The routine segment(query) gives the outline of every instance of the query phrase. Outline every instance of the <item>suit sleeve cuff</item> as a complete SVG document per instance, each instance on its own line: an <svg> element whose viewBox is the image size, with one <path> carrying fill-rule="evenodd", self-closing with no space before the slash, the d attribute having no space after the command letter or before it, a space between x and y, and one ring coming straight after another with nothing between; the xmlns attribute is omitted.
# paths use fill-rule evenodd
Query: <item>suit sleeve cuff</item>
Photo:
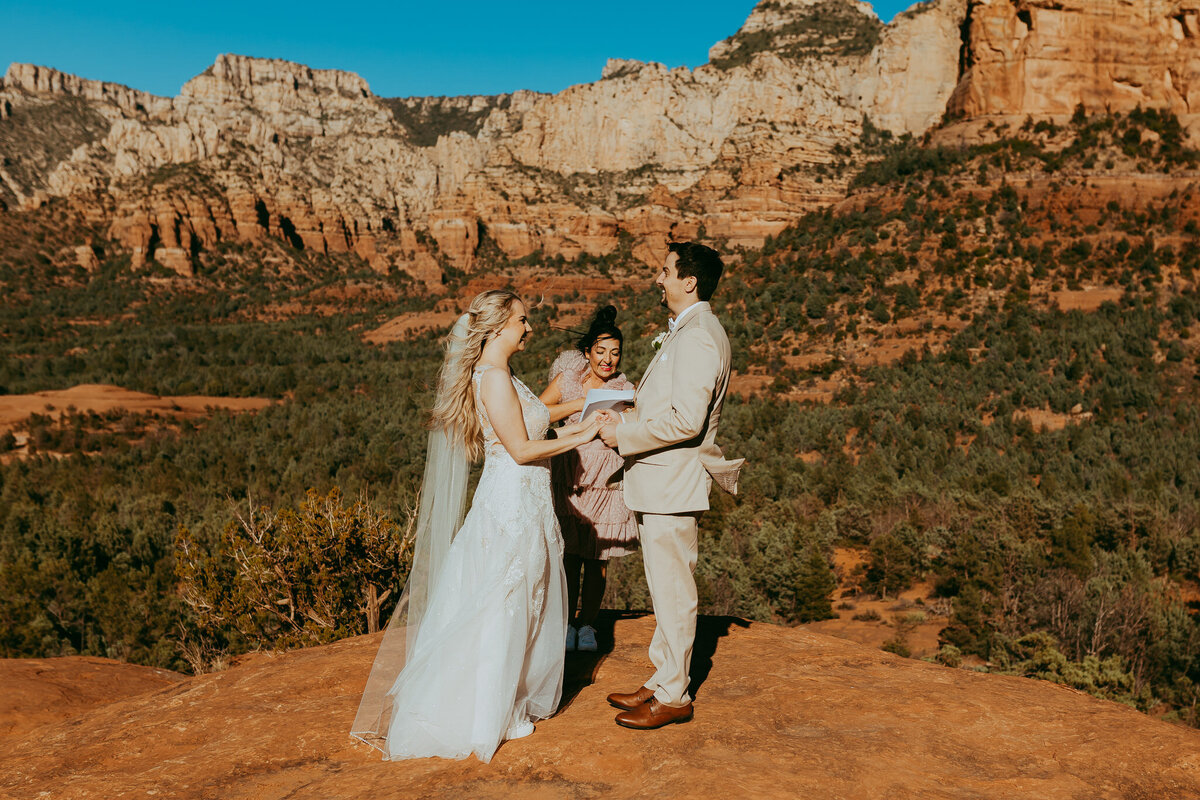
<svg viewBox="0 0 1200 800"><path fill-rule="evenodd" d="M626 456L629 448L628 435L628 426L632 423L627 423L623 421L616 426L615 433L617 441L617 446L616 450L619 455Z"/></svg>

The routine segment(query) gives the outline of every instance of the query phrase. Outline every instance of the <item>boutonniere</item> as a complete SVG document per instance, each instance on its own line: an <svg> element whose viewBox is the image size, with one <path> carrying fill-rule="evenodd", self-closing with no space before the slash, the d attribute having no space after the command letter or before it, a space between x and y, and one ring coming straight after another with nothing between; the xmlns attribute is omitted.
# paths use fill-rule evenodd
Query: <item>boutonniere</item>
<svg viewBox="0 0 1200 800"><path fill-rule="evenodd" d="M652 347L656 350L660 349L669 332L664 330L659 332L652 341Z"/></svg>

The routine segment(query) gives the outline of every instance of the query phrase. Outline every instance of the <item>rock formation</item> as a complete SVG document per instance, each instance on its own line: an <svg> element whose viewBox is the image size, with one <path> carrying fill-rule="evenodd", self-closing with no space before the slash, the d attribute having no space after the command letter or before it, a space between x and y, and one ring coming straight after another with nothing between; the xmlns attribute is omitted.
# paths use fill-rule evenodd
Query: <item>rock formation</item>
<svg viewBox="0 0 1200 800"><path fill-rule="evenodd" d="M649 674L648 647L654 618L628 616L602 622L602 643L617 642L611 653L575 654L568 659L564 708L527 738L504 744L487 766L474 759L388 762L347 735L378 641L378 634L283 654L254 654L225 672L196 677L83 711L74 718L13 733L0 753L0 796L74 798L310 798L412 797L429 798L573 797L948 798L1063 800L1078 798L1200 798L1200 733L1152 719L1126 707L1045 682L945 668L813 633L727 618L701 618L692 673L698 683L695 720L651 733L619 729L604 698L609 691L634 689ZM15 662L0 661L0 681L7 683ZM71 688L50 685L47 698Z"/></svg>
<svg viewBox="0 0 1200 800"><path fill-rule="evenodd" d="M6 690L0 698L0 738L21 736L42 726L62 723L107 704L149 693L185 680L187 676L165 670L91 657L72 657L48 659L0 659L0 674Z"/></svg>
<svg viewBox="0 0 1200 800"><path fill-rule="evenodd" d="M224 55L170 99L28 65L12 64L0 86L0 203L32 209L54 196L85 197L109 222L110 236L132 253L135 267L150 259L189 275L199 253L225 241L251 242L268 235L316 253L354 252L379 270L401 268L433 287L441 280L440 261L470 269L483 232L508 256L602 254L613 251L624 233L642 240L637 255L652 260L668 235L694 235L699 229L737 244L756 244L806 211L840 197L842 181L815 173L858 137L864 115L895 132L919 132L940 117L953 84L963 0L949 0L884 27L866 5L850 0L781 5L765 0L737 36L737 56L692 70L626 61L613 61L599 80L549 96L525 91L497 97L382 99L357 75L278 61ZM844 40L821 46L830 14L854 20ZM932 35L945 42L921 58L922 71L910 69L912 42ZM783 31L776 41L754 38L766 20Z"/></svg>
<svg viewBox="0 0 1200 800"><path fill-rule="evenodd" d="M971 0L968 10L964 73L948 107L951 114L975 117L986 115L1070 115L1079 103L1089 112L1126 112L1138 106L1167 109L1181 116L1200 113L1200 7L1188 0Z"/></svg>
<svg viewBox="0 0 1200 800"><path fill-rule="evenodd" d="M625 60L610 61L599 80L550 95L521 91L496 97L379 98L358 75L279 61L224 55L170 99L24 64L12 64L0 85L0 209L35 209L54 197L67 197L142 267L149 259L189 276L203 253L225 242L251 243L269 236L312 254L354 253L379 271L401 269L436 290L446 264L471 270L485 241L512 258L612 254L624 236L634 237L634 255L648 262L661 258L666 237L705 236L754 247L807 212L843 198L849 171L826 169L837 162L851 162L865 120L895 134L926 132L946 115L979 117L1069 114L1080 101L1090 110L1155 106L1191 114L1198 98L1197 11L1177 0L933 0L913 7L886 26L859 0L761 0L739 32L712 47L709 64L691 70Z"/></svg>

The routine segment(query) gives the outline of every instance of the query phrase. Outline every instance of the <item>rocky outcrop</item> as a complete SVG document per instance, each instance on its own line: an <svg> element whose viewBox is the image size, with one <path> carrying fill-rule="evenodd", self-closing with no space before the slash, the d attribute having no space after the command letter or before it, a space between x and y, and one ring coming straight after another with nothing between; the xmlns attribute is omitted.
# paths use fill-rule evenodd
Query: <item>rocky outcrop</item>
<svg viewBox="0 0 1200 800"><path fill-rule="evenodd" d="M64 722L107 704L149 693L186 680L187 676L167 670L124 663L108 659L91 657L67 657L44 659L0 659L0 680L6 688L0 699L0 738L23 735L42 726Z"/></svg>
<svg viewBox="0 0 1200 800"><path fill-rule="evenodd" d="M130 117L160 115L169 111L171 100L117 84L85 79L49 68L30 64L13 63L9 67L3 79L2 89L33 95L43 95L77 97L97 103L100 107L113 106L123 114Z"/></svg>
<svg viewBox="0 0 1200 800"><path fill-rule="evenodd" d="M1200 7L1191 0L969 0L964 74L948 106L951 114L972 117L987 115L1070 115L1080 103L1088 112L1126 112L1136 107L1167 109L1179 115L1200 114Z"/></svg>
<svg viewBox="0 0 1200 800"><path fill-rule="evenodd" d="M665 237L704 234L732 245L756 246L806 213L844 197L850 164L866 120L892 134L923 133L950 114L962 116L1069 114L1080 101L1089 109L1155 106L1190 113L1198 98L1197 13L1177 0L1096 3L1079 0L937 0L916 5L885 26L858 0L761 0L740 31L712 48L711 63L691 70L628 60L610 61L599 80L550 95L522 91L493 97L379 99L359 76L281 61L226 55L184 86L178 97L167 98L15 63L0 84L0 207L35 209L56 195L75 198L141 266L152 259L187 277L202 254L227 241L246 243L269 237L311 254L354 254L379 271L402 270L436 291L446 264L473 270L480 246L492 244L508 257L607 255L630 235L638 258L655 259Z"/></svg>
<svg viewBox="0 0 1200 800"><path fill-rule="evenodd" d="M616 727L606 694L634 689L652 672L646 653L654 625L653 617L608 617L600 625L603 653L568 656L563 708L525 739L504 743L489 765L472 759L389 762L347 736L378 641L378 634L283 654L254 654L225 672L194 677L109 703L8 736L0 753L0 796L116 799L152 795L176 798L356 798L377 796L425 798L559 797L949 798L1064 800L1079 798L1200 798L1200 733L1152 719L1129 708L1048 683L937 666L814 633L728 618L700 618L693 667L696 719L649 734ZM58 702L73 689L59 684L45 686L45 697ZM13 663L0 661L0 680L5 680Z"/></svg>
<svg viewBox="0 0 1200 800"><path fill-rule="evenodd" d="M903 12L880 33L880 45L873 49L861 71L858 101L875 126L894 133L927 131L940 122L959 78L959 58L965 42L951 32L960 31L965 17L967 0L954 0L935 3L923 3Z"/></svg>
<svg viewBox="0 0 1200 800"><path fill-rule="evenodd" d="M758 3L738 32L709 49L710 64L725 68L748 62L757 52L770 51L784 57L798 59L812 55L828 56L863 55L878 44L880 31L884 26L870 5L859 0L766 0Z"/></svg>
<svg viewBox="0 0 1200 800"><path fill-rule="evenodd" d="M0 203L33 209L52 196L102 197L113 238L132 252L135 267L151 259L189 275L199 254L226 240L245 242L269 236L317 253L353 252L380 270L403 269L436 288L442 262L470 269L483 234L511 256L607 254L627 235L653 239L698 232L751 245L842 193L840 179L819 173L839 148L853 146L865 116L896 132L918 132L941 114L957 60L959 0L948 0L885 28L866 5L850 0L780 3L764 0L735 37L738 64L722 59L694 70L628 61L612 62L599 80L550 96L525 91L496 97L382 99L358 75L272 60L225 55L169 99L26 65L12 65L0 87L0 149L9 164L26 162L31 140L10 124L39 108L57 107L61 116L91 120L38 158L39 168L11 169L0 175ZM917 38L943 41L915 72L904 53ZM830 13L853 21L826 47ZM639 242L635 253L646 258L658 247ZM68 98L80 108L58 108Z"/></svg>

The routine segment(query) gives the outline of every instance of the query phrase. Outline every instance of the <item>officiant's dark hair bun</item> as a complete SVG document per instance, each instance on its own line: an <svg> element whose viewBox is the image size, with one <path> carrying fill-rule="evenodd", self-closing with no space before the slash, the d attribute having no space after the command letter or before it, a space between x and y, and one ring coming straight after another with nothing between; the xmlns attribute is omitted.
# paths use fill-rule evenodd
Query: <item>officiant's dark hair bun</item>
<svg viewBox="0 0 1200 800"><path fill-rule="evenodd" d="M617 312L616 306L608 305L598 309L587 331L577 342L578 350L585 353L601 338L610 337L615 339L623 345L623 335L615 323Z"/></svg>

